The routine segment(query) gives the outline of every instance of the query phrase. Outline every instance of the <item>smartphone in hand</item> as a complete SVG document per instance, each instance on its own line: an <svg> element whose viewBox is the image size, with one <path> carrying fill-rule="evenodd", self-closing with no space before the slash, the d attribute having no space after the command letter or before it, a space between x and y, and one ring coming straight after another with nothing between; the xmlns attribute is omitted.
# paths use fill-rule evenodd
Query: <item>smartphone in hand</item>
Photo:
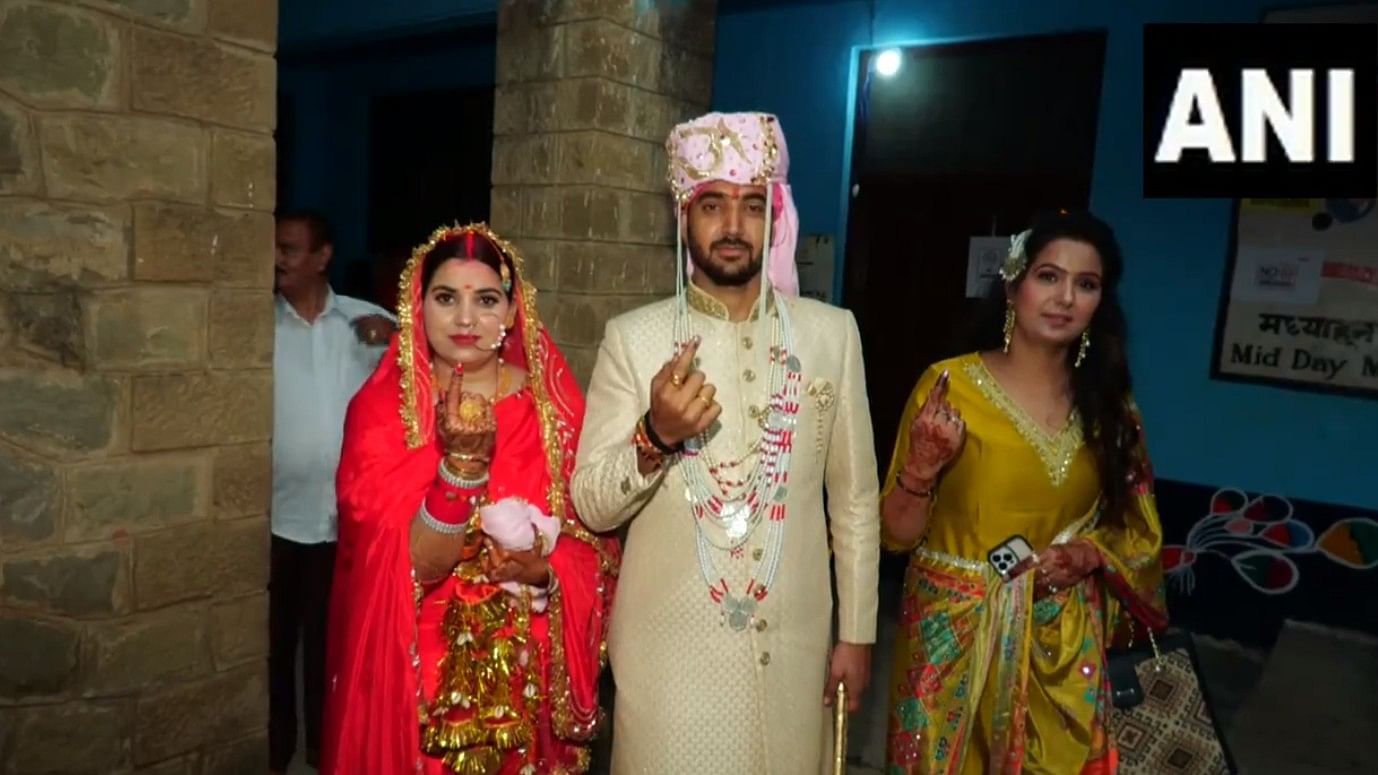
<svg viewBox="0 0 1378 775"><path fill-rule="evenodd" d="M1002 579L1009 581L1011 571L1023 561L1032 557L1035 553L1028 541L1022 535L1014 535L993 549L988 552L988 561Z"/></svg>

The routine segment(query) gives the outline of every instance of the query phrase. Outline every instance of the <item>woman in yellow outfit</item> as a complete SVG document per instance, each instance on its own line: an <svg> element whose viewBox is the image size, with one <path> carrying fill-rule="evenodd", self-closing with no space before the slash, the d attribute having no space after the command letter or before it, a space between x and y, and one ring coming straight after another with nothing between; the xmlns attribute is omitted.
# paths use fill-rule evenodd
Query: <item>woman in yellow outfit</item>
<svg viewBox="0 0 1378 775"><path fill-rule="evenodd" d="M1041 219L1013 240L979 351L935 364L922 375L906 408L881 501L887 547L909 553L889 716L887 773L1112 775L1117 759L1106 728L1110 706L1104 653L1116 634L1166 626L1160 561L1161 532L1125 355L1125 323L1115 292L1123 270L1120 251L1111 228L1090 214L1059 214Z"/></svg>

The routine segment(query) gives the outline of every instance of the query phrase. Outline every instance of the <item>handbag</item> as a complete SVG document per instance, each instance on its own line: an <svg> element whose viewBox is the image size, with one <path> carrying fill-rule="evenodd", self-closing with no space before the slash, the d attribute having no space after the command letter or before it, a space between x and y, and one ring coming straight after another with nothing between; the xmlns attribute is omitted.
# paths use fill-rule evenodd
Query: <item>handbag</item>
<svg viewBox="0 0 1378 775"><path fill-rule="evenodd" d="M1150 628L1148 648L1131 646L1107 654L1107 673L1111 686L1110 734L1118 750L1120 775L1233 775L1238 772L1200 677L1199 663L1190 633L1170 629L1157 639Z"/></svg>

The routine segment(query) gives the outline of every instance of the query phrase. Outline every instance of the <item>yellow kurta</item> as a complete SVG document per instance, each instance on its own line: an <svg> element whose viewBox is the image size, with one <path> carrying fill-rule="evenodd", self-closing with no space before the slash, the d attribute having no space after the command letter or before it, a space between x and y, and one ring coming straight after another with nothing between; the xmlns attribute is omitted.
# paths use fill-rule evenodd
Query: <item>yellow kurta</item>
<svg viewBox="0 0 1378 775"><path fill-rule="evenodd" d="M1059 433L1050 434L1033 421L1005 394L976 353L936 364L922 376L907 405L883 495L890 493L907 456L910 424L942 371L950 372L948 400L966 422L966 442L937 485L926 535L920 547L890 547L911 550L891 690L887 757L891 773L1106 773L1112 756L1104 727L1108 706L1103 654L1119 609L1115 596L1131 599L1142 616L1161 610L1158 556L1161 536L1145 458L1125 526L1111 529L1097 524L1101 485L1093 455L1085 444L1076 414ZM987 553L1014 535L1023 536L1036 551L1080 537L1090 538L1107 558L1107 567L1074 587L1034 603L1030 573L1004 583L987 562Z"/></svg>
<svg viewBox="0 0 1378 775"><path fill-rule="evenodd" d="M612 530L630 520L609 636L611 666L616 683L613 775L794 775L822 772L831 751L830 716L822 704L832 630L833 597L829 571L830 536L836 572L839 638L864 645L874 642L879 560L878 480L858 333L850 312L806 299L787 299L803 374L779 571L752 627L738 632L725 625L721 608L711 600L696 555L696 530L678 464L644 481L638 474L631 438L638 417L648 409L650 380L673 352L674 300L651 304L609 322L588 392L586 417L571 492L581 517L595 531ZM740 457L761 432L756 417L765 403L768 341L761 341L757 322L730 323L723 306L691 286L693 328L701 337L700 368L715 386L723 414L709 448L718 460ZM767 532L762 524L736 558L714 549L714 561L736 593L744 589Z"/></svg>

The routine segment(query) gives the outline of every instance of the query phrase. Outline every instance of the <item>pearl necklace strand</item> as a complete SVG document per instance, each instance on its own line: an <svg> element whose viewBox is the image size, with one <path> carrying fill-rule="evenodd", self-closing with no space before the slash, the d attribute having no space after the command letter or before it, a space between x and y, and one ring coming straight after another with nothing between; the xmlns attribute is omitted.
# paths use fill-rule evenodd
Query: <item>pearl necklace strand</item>
<svg viewBox="0 0 1378 775"><path fill-rule="evenodd" d="M749 474L740 482L725 482L719 473L725 467L715 461L709 451L707 433L686 440L680 463L695 527L698 565L712 601L720 607L725 623L735 631L745 630L755 618L756 605L766 598L778 571L783 540L790 462L800 403L801 365L794 351L794 337L787 304L778 299L773 312L767 314L766 297L774 291L765 280L764 267L759 316L763 326L770 326L770 345L766 384L768 393L765 424ZM737 553L756 531L763 519L767 522L764 551L758 556L745 590L735 596L714 558L715 552ZM690 342L693 332L681 273L674 333L677 342Z"/></svg>

